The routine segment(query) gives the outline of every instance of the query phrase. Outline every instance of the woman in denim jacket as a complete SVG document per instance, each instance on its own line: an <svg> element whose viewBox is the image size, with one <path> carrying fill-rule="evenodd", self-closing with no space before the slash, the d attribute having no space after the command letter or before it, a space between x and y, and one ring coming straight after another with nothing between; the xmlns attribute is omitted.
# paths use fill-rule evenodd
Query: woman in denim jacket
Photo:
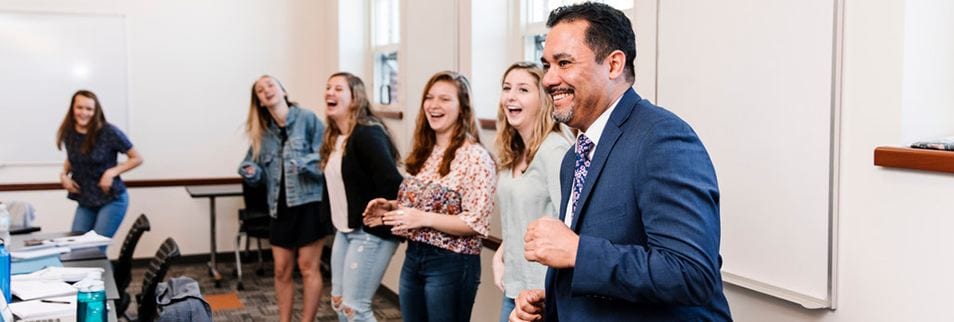
<svg viewBox="0 0 954 322"><path fill-rule="evenodd" d="M267 199L272 220L270 238L275 265L275 287L281 321L291 321L294 290L292 282L293 267L296 250L298 254L297 262L304 284L304 304L302 316L303 321L312 321L317 313L322 287L322 278L319 271L319 261L324 244L323 238L333 232L328 216L319 216L323 187L323 175L318 166L320 149L324 126L314 113L289 101L285 89L277 79L267 75L261 77L253 84L246 130L252 144L238 172L251 185L265 184L267 188Z"/></svg>

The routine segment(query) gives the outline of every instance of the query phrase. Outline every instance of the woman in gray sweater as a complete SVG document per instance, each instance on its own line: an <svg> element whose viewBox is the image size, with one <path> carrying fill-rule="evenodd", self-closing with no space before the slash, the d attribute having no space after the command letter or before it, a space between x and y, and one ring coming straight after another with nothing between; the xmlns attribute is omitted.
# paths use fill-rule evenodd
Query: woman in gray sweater
<svg viewBox="0 0 954 322"><path fill-rule="evenodd" d="M571 145L568 134L560 124L555 122L551 116L554 105L542 86L543 70L534 63L519 62L510 66L505 73L502 83L497 126L498 168L496 200L501 217L503 242L493 258L494 282L504 293L500 321L507 321L514 306L514 300L522 289L543 289L546 272L545 266L527 261L524 257L524 235L530 222L543 216L557 217L561 198L559 175L562 158Z"/></svg>

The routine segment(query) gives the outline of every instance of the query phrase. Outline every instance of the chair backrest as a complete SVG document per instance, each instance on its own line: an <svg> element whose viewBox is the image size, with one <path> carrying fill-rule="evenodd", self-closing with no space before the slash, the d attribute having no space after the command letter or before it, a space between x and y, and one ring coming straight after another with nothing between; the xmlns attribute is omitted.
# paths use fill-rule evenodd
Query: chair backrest
<svg viewBox="0 0 954 322"><path fill-rule="evenodd" d="M117 289L124 294L131 281L131 277L132 261L135 249L141 237L146 231L150 231L151 227L148 219L144 214L140 214L129 230L122 245L118 259L113 267L114 275L116 282Z"/></svg>
<svg viewBox="0 0 954 322"><path fill-rule="evenodd" d="M137 295L138 311L138 315L137 319L140 321L153 321L157 318L158 314L156 299L156 289L159 283L163 281L173 260L180 256L180 252L175 240L171 238L167 238L157 251L154 257L150 262L144 277L142 285L142 292Z"/></svg>
<svg viewBox="0 0 954 322"><path fill-rule="evenodd" d="M243 180L242 184L243 196L246 210L252 212L263 212L267 214L270 211L267 203L267 189L266 184L262 183L256 186L251 186Z"/></svg>
<svg viewBox="0 0 954 322"><path fill-rule="evenodd" d="M8 212L10 213L10 220L11 226L31 227L36 219L35 209L30 203L22 201L8 201L3 203L7 205Z"/></svg>

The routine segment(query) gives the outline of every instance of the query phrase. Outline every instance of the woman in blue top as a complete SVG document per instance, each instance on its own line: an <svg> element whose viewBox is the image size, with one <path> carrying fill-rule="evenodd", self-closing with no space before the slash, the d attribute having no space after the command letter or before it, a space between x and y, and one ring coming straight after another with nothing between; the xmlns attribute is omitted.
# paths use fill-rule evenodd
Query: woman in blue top
<svg viewBox="0 0 954 322"><path fill-rule="evenodd" d="M68 192L68 198L78 202L71 231L75 233L85 233L93 229L99 235L112 237L121 223L128 208L128 194L120 175L140 165L143 159L123 132L106 121L100 102L93 92L86 90L78 90L72 97L70 106L58 130L56 140L58 150L66 146L67 156L60 177L61 184ZM125 162L117 163L117 156L120 152L129 156Z"/></svg>
<svg viewBox="0 0 954 322"><path fill-rule="evenodd" d="M332 233L332 226L327 216L319 216L323 189L323 175L318 166L320 149L324 126L314 113L288 100L287 93L278 80L270 76L262 76L253 84L246 128L251 144L245 160L240 164L239 173L251 186L265 183L270 214L273 219L271 223L270 242L275 264L275 288L281 322L291 321L294 290L292 279L296 250L298 267L303 279L304 291L303 321L313 321L317 312L322 288L322 278L319 272L319 260L324 246L323 237Z"/></svg>

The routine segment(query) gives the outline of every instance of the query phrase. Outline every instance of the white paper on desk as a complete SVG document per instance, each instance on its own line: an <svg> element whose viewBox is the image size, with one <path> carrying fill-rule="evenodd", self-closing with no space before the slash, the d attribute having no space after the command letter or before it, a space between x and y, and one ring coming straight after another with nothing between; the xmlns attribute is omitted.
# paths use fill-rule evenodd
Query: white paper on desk
<svg viewBox="0 0 954 322"><path fill-rule="evenodd" d="M56 238L52 240L55 245L64 246L74 249L93 247L106 246L112 242L111 238L99 235L94 231L90 231L82 235Z"/></svg>
<svg viewBox="0 0 954 322"><path fill-rule="evenodd" d="M56 247L52 247L33 250L22 251L10 251L10 255L14 260L21 259L28 259L44 257L48 256L57 255L70 252L72 248L66 247L58 246Z"/></svg>
<svg viewBox="0 0 954 322"><path fill-rule="evenodd" d="M29 251L42 249L54 247L57 246L51 241L53 240L42 240L39 244L28 246L25 245L20 247L12 248L10 250L11 252L16 251Z"/></svg>
<svg viewBox="0 0 954 322"><path fill-rule="evenodd" d="M22 300L26 301L35 299L70 295L75 296L77 292L76 288L62 281L56 280L11 280L11 293Z"/></svg>
<svg viewBox="0 0 954 322"><path fill-rule="evenodd" d="M100 267L47 267L32 273L13 275L11 278L12 281L31 281L44 280L61 281L70 283L79 281L87 277L90 273L94 273L101 280L105 270Z"/></svg>
<svg viewBox="0 0 954 322"><path fill-rule="evenodd" d="M74 316L76 313L76 296L65 296L61 297L49 298L48 300L59 302L68 302L68 304L60 303L46 303L41 300L36 300L17 302L9 305L11 312L22 320L40 320Z"/></svg>

